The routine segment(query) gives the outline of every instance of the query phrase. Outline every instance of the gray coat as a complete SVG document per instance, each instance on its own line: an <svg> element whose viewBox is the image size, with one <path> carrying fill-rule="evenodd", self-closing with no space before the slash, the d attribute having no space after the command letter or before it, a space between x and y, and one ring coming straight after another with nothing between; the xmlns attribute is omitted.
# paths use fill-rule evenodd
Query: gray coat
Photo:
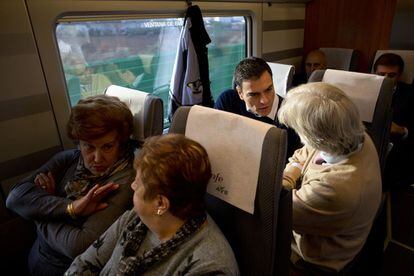
<svg viewBox="0 0 414 276"><path fill-rule="evenodd" d="M176 251L165 259L156 264L144 273L146 275L232 275L239 275L238 267L232 250L224 236L211 217L207 216L207 224L198 231L186 241L178 247ZM76 258L65 275L115 275L117 271L123 247L120 243L122 232L131 221L137 218L137 214L133 211L127 211L92 245L81 255ZM160 243L157 237L149 230L135 256L140 256Z"/></svg>

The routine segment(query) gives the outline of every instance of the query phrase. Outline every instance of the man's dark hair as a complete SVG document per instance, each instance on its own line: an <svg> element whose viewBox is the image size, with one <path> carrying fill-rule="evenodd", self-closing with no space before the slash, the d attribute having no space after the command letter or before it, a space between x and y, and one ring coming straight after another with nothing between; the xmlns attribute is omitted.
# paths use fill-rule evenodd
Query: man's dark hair
<svg viewBox="0 0 414 276"><path fill-rule="evenodd" d="M391 53L386 53L382 55L375 61L374 68L374 72L376 72L379 65L386 66L398 66L400 75L403 72L404 68L404 63L403 59L399 55Z"/></svg>
<svg viewBox="0 0 414 276"><path fill-rule="evenodd" d="M236 67L234 75L234 82L235 86L241 87L243 81L250 80L256 80L260 78L262 74L266 71L272 76L272 72L269 66L266 61L260 58L256 57L250 57L241 61Z"/></svg>

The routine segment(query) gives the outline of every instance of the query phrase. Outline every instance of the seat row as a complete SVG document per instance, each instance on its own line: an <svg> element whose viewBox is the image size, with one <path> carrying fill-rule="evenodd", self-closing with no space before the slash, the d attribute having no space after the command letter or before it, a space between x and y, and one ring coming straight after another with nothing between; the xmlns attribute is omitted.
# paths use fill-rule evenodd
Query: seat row
<svg viewBox="0 0 414 276"><path fill-rule="evenodd" d="M169 132L181 133L199 142L206 148L212 163L213 175L206 201L209 212L218 224L233 248L241 271L246 274L275 274L286 275L289 264L292 216L291 193L281 187L282 177L285 164L287 141L285 131L266 124L233 114L212 109L196 106L181 108L175 113ZM309 81L323 81L338 86L356 103L366 127L374 142L380 157L381 167L384 163L389 143L388 136L391 120L390 105L392 94L392 83L385 77L367 74L335 70L315 71ZM118 97L133 110L134 117L144 129L134 137L141 141L148 136L162 134L162 104L160 99L145 93L138 93L134 90L110 85L105 94ZM243 137L251 135L257 136L256 145L245 145ZM239 186L241 182L239 177L246 178L239 172L247 172L254 177L243 186ZM241 195L250 194L245 191L250 191L251 198L240 199ZM274 67L270 64L275 75L280 76ZM252 152L256 154L256 158L252 158ZM229 160L239 160L241 164ZM200 128L200 120L204 123ZM239 169L244 165L246 169ZM284 76L290 77L290 73Z"/></svg>

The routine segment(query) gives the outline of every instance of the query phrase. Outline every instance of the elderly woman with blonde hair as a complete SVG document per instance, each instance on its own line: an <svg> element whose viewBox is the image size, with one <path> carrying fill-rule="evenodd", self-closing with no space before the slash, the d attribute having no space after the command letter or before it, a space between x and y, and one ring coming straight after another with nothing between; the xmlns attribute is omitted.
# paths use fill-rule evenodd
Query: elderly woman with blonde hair
<svg viewBox="0 0 414 276"><path fill-rule="evenodd" d="M200 144L179 134L169 134L151 138L144 144L136 160L137 174L131 187L134 192L133 201L134 206L133 210L125 212L100 238L81 255L76 258L65 275L239 275L238 269L231 247L211 217L207 215L204 202L204 197L207 185L212 175L210 162L206 151Z"/></svg>
<svg viewBox="0 0 414 276"><path fill-rule="evenodd" d="M381 197L381 177L378 156L371 138L366 134L356 106L340 89L325 83L313 83L300 86L290 91L278 114L280 122L294 129L298 134L304 146L293 154L284 170L283 185L292 190L293 210L293 236L291 261L295 264L294 269L302 269L306 267L315 267L323 271L334 272L339 271L354 258L361 249L371 228Z"/></svg>
<svg viewBox="0 0 414 276"><path fill-rule="evenodd" d="M80 100L78 104L73 107L67 126L67 135L78 145L78 149L72 149L61 152L52 157L49 161L26 178L17 183L11 190L6 203L9 208L24 218L32 221L36 224L37 232L37 238L31 249L28 262L30 275L62 275L77 255L81 253L121 215L131 204L132 193L128 184L135 178L135 171L133 166L135 143L129 139L133 126L133 115L127 106L117 98L103 95L99 95Z"/></svg>

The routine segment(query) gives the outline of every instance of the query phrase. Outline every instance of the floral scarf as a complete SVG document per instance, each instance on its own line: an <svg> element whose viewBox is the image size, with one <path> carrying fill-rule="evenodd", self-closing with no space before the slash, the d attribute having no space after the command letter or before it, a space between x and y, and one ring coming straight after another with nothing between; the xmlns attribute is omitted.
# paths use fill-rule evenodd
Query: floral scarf
<svg viewBox="0 0 414 276"><path fill-rule="evenodd" d="M109 177L123 170L131 164L133 160L134 156L133 152L134 148L130 142L126 148L121 158L117 161L101 175L94 175L85 167L84 162L82 155L80 155L78 163L75 170L74 177L68 181L64 188L66 192L68 198L74 200L78 199L85 195L95 184L104 184Z"/></svg>
<svg viewBox="0 0 414 276"><path fill-rule="evenodd" d="M147 226L141 222L139 218L137 218L128 225L126 229L122 234L120 243L124 248L120 261L117 275L138 275L142 274L152 266L172 254L177 248L177 247L183 243L198 230L202 226L206 219L206 214L205 214L189 219L176 233L170 240L166 241L146 252L141 256L135 256L143 241L148 230Z"/></svg>

